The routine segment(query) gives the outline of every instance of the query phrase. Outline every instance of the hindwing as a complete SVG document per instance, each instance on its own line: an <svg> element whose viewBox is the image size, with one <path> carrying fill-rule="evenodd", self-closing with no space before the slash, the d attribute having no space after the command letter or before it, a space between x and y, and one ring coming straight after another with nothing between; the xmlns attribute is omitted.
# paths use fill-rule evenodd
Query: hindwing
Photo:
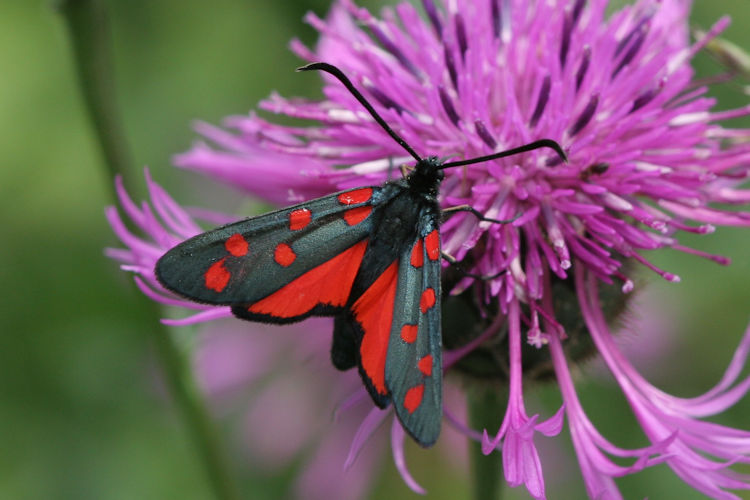
<svg viewBox="0 0 750 500"><path fill-rule="evenodd" d="M355 356L366 388L378 406L384 407L393 402L397 416L409 434L423 446L431 446L438 437L442 417L440 303L440 282L441 260L437 210L430 206L415 202L404 192L404 196L396 196L378 215L370 247L355 282L347 311L336 317L332 355L333 363L342 370L354 365Z"/></svg>
<svg viewBox="0 0 750 500"><path fill-rule="evenodd" d="M398 281L396 289L393 315L385 365L385 384L389 391L397 416L409 434L422 446L431 446L436 441L440 431L442 410L441 307L441 286L440 282L441 262L439 231L433 225L431 230L421 236L401 254L398 266Z"/></svg>

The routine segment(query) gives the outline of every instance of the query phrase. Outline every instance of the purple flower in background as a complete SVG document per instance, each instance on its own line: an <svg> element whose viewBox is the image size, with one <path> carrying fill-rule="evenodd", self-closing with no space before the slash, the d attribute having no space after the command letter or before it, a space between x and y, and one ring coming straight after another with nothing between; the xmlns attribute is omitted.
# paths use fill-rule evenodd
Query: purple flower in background
<svg viewBox="0 0 750 500"><path fill-rule="evenodd" d="M694 82L690 59L729 24L722 17L705 37L691 45L688 35L688 0L643 0L606 16L607 0L422 2L424 14L405 2L377 18L347 0L337 1L326 21L309 14L306 20L322 34L314 51L294 40L291 47L304 61L324 61L340 67L373 103L380 114L419 154L459 159L485 155L543 138L557 140L569 155L567 164L545 150L447 171L440 193L443 206L468 204L493 219L516 219L510 224L481 223L466 214L453 215L441 228L443 247L473 273L496 277L481 281L445 268L445 367L471 377L495 378L509 387L508 407L493 429L467 429L446 403L445 418L482 443L485 453L502 450L505 479L512 486L524 485L535 499L546 497L542 469L534 439L537 431L549 436L559 432L565 414L587 490L591 498L621 498L614 479L664 462L689 485L714 498L738 498L727 490L750 488L750 477L738 473L733 465L750 462L750 433L702 420L732 406L750 390L750 378L739 378L750 348L749 328L719 384L705 394L691 399L676 398L657 389L640 376L614 341L610 324L626 308L639 268L675 283L679 277L652 264L643 252L667 247L728 265L728 260L680 244L680 233L709 234L718 226L750 226L750 213L715 206L750 203L750 192L738 187L750 174L750 132L722 127L723 120L750 114L750 107L717 113L707 88ZM228 131L201 123L199 130L208 141L177 157L175 163L277 204L288 204L352 187L383 183L410 159L337 81L326 79L323 101L287 100L275 94L259 105L264 111L311 121L308 127L279 125L252 115L227 119ZM120 189L124 211L149 239L134 238L111 209L110 222L128 250L110 250L146 294L160 302L197 311L174 325L229 318L229 309L194 304L172 296L154 280L153 265L166 249L201 231L190 216L149 179L153 208L134 206ZM597 352L617 380L649 444L637 449L618 448L603 437L589 420L572 384L571 366ZM523 382L555 378L564 402L559 412L546 420L525 411ZM352 459L388 413L375 409L363 420L349 454ZM391 431L395 461L411 488L419 490L403 464L403 431L396 422ZM327 358L325 331L320 345L309 345L309 354ZM257 342L258 350L282 348L284 338ZM451 327L450 317L459 310L470 317ZM198 364L199 371L210 381L212 367ZM229 217L213 216L208 222L228 222Z"/></svg>

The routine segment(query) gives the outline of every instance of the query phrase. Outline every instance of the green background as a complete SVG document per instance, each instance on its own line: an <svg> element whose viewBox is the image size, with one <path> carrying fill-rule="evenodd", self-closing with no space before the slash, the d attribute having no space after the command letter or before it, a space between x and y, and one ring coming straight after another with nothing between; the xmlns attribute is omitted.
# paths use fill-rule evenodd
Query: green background
<svg viewBox="0 0 750 500"><path fill-rule="evenodd" d="M0 13L0 288L0 499L204 499L212 496L179 414L154 383L156 371L149 334L153 326L144 301L113 262L103 257L103 247L117 245L102 212L111 201L110 186L77 86L66 29L49 1L1 0ZM292 71L299 62L285 47L293 35L311 43L316 35L300 20L307 9L325 15L326 1L178 0L107 1L111 18L118 99L135 166L149 165L155 178L185 203L200 203L196 177L170 168L170 155L186 150L196 137L189 124L196 118L217 124L225 115L245 113L274 88L284 95L315 95L317 79L300 77ZM668 250L651 256L655 263L683 276L682 284L653 284L677 333L649 374L654 383L680 396L698 395L717 381L747 323L750 310L750 231L721 228L715 235L685 238L686 244L734 259L729 269ZM644 445L618 389L600 369L579 384L583 401L593 421L616 445ZM429 498L465 498L469 487L463 470L445 461L439 451L422 451L410 445L407 453L413 474L430 492ZM680 482L665 465L619 481L626 498L704 498ZM750 47L750 4L744 0L700 0L693 21L704 28L725 12L734 16L734 23L724 35L744 47ZM284 498L289 472L272 478L258 476L243 463L237 445L229 443L234 469L247 498ZM582 480L573 463L554 464L544 458L549 498L583 498ZM415 497L398 478L391 460L385 457L372 498ZM750 397L718 420L740 428L750 429ZM748 99L735 84L717 88L721 109L747 105ZM554 409L554 390L538 390L537 394L547 414ZM716 64L703 55L698 62L705 75L718 72ZM573 458L566 429L556 440ZM521 487L507 494L507 498L528 498ZM230 441L230 430L220 424L223 440ZM208 202L202 204L217 209L230 207Z"/></svg>

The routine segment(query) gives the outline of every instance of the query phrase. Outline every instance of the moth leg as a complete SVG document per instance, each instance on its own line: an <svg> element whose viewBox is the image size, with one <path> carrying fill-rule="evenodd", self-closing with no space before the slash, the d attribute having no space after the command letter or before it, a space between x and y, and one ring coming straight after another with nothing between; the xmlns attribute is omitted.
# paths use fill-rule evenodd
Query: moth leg
<svg viewBox="0 0 750 500"><path fill-rule="evenodd" d="M350 369L357 365L357 342L351 320L347 313L343 313L335 317L332 344L330 353L332 362L335 368L342 371Z"/></svg>
<svg viewBox="0 0 750 500"><path fill-rule="evenodd" d="M461 273L469 277L482 280L487 281L494 279L504 274L508 270L503 270L499 272L492 275L481 275L467 271L463 268L461 263L457 261L457 259L451 255L445 252L441 252L443 258L453 266Z"/></svg>
<svg viewBox="0 0 750 500"><path fill-rule="evenodd" d="M489 222L501 224L506 224L511 223L520 217L520 213L513 217L512 219L500 220L486 217L480 212L474 208L468 205L458 205L441 210L443 214L457 212L468 212L474 215L479 220L483 222Z"/></svg>
<svg viewBox="0 0 750 500"><path fill-rule="evenodd" d="M388 166L387 175L388 181L392 181L392 175L393 171L396 167L392 157L388 157ZM398 168L400 171L403 178L408 177L410 168L408 165L402 163Z"/></svg>

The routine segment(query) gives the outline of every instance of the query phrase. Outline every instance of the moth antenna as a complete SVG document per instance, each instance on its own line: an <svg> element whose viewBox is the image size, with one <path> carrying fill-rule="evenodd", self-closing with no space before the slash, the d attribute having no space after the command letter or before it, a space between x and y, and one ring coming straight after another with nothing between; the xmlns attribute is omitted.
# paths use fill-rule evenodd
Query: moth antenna
<svg viewBox="0 0 750 500"><path fill-rule="evenodd" d="M337 78L364 107L380 126L403 148L419 163L422 159L385 121L375 110L367 100L354 86L347 76L337 67L327 63L317 62L296 69L299 71L306 71L317 70L326 72Z"/></svg>
<svg viewBox="0 0 750 500"><path fill-rule="evenodd" d="M514 155L542 148L548 148L553 149L564 162L567 162L567 156L561 147L556 141L549 139L542 139L524 145L519 147L475 158L445 163L441 165L440 169L450 168L478 163Z"/></svg>

